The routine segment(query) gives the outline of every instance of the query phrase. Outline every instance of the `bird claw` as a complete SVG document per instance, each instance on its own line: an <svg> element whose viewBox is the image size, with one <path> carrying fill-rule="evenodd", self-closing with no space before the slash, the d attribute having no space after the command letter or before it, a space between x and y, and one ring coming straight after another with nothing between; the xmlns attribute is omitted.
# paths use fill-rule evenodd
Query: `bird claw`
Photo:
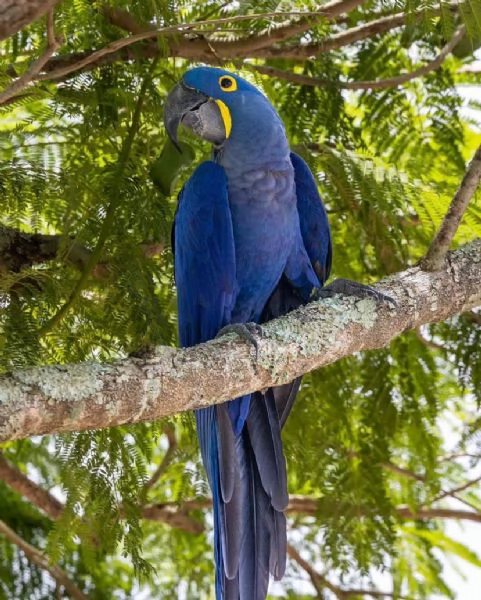
<svg viewBox="0 0 481 600"><path fill-rule="evenodd" d="M316 290L315 295L316 299L318 299L330 297L336 294L341 294L363 299L366 298L371 298L380 303L397 306L397 302L393 298L382 293L370 286L346 279L336 279L335 281L322 289Z"/></svg>
<svg viewBox="0 0 481 600"><path fill-rule="evenodd" d="M262 327L258 324L253 322L248 322L246 323L236 323L227 325L220 330L215 337L218 338L224 335L233 333L239 336L244 341L253 345L255 349L256 359L258 358L259 344L256 336L262 337L263 333Z"/></svg>

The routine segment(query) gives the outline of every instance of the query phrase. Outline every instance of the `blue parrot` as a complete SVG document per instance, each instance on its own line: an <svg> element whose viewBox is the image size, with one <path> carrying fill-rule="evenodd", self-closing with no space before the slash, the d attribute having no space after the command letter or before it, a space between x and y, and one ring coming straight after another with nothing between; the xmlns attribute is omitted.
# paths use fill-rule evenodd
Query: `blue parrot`
<svg viewBox="0 0 481 600"><path fill-rule="evenodd" d="M181 123L202 138L213 144L213 157L198 166L180 192L173 230L173 243L178 304L179 334L182 346L191 346L212 339L226 326L243 327L252 323L259 324L286 313L308 301L315 290L321 289L330 272L332 251L329 223L312 174L302 158L290 151L284 126L274 107L258 89L237 75L219 68L199 67L188 71L168 96L165 106L165 127L172 141L177 145L177 130ZM265 600L271 573L277 581L283 577L286 564L286 522L284 512L288 503L286 467L281 438L281 429L290 411L300 384L300 379L289 384L237 398L223 404L195 411L196 423L201 452L213 498L216 600Z"/></svg>

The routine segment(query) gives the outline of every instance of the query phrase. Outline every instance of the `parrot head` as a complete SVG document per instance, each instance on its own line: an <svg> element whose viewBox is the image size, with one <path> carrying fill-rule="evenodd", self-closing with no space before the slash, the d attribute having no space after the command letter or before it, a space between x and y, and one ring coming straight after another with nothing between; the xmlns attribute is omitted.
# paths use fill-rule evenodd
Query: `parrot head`
<svg viewBox="0 0 481 600"><path fill-rule="evenodd" d="M178 126L182 124L193 131L196 135L218 147L231 137L236 122L245 124L254 112L259 119L259 113L264 110L277 115L268 101L259 90L242 78L223 69L210 67L197 67L186 72L179 83L172 89L166 100L164 108L164 121L167 133L174 144L178 147L177 134Z"/></svg>

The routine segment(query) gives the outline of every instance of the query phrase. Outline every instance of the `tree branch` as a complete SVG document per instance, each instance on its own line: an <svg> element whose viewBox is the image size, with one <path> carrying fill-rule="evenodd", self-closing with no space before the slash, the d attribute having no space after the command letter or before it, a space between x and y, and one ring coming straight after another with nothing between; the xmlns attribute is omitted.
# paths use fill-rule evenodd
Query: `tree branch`
<svg viewBox="0 0 481 600"><path fill-rule="evenodd" d="M76 600L89 600L59 566L50 564L46 556L40 550L29 544L15 533L4 521L0 520L0 533L24 552L29 561L49 572L52 577L56 580L59 585L63 586L70 596Z"/></svg>
<svg viewBox="0 0 481 600"><path fill-rule="evenodd" d="M126 38L116 40L104 48L85 52L54 57L45 65L43 73L37 76L36 80L48 80L63 79L76 72L119 61L125 61L167 56L185 58L191 60L218 64L219 62L249 58L278 58L300 60L326 53L376 35L388 32L405 24L408 16L404 13L395 13L333 35L320 42L310 44L274 45L278 41L274 35L276 31L282 31L282 26L269 34L269 46L264 35L250 36L231 41L219 41L207 39L200 28L204 25L216 26L222 23L230 23L241 20L260 18L266 15L243 15L176 25L155 30L149 29L142 31L135 27L136 33ZM429 11L430 16L439 16L446 8L457 12L460 2L451 2L442 9L438 7ZM418 22L424 18L425 10L409 16L413 22ZM163 37L165 43L161 48L153 38ZM125 28L125 20L119 20L119 26ZM128 29L135 29L130 22ZM312 27L312 22L303 31ZM342 5L342 1L331 5ZM281 16L287 13L273 13ZM283 38L283 42L291 38ZM198 37L192 37L198 32Z"/></svg>
<svg viewBox="0 0 481 600"><path fill-rule="evenodd" d="M153 474L144 486L144 491L147 492L151 488L156 485L159 480L166 471L172 460L177 449L178 443L174 428L170 425L168 425L163 429L168 441L168 446L161 462Z"/></svg>
<svg viewBox="0 0 481 600"><path fill-rule="evenodd" d="M295 60L303 60L307 58L315 57L368 38L388 32L405 24L408 18L407 13L395 13L338 33L322 41L308 44L302 44L289 48L283 47L271 48L262 55L262 50L253 57L272 58L281 58ZM457 11L462 3L456 2L446 3L443 8L434 8L429 11L430 16L434 17L441 15L443 10L449 9L452 11ZM409 16L410 23L416 23L421 21L425 17L426 11L422 10Z"/></svg>
<svg viewBox="0 0 481 600"><path fill-rule="evenodd" d="M457 495L458 493L470 488L477 484L481 481L481 475L468 481L457 487L450 490L443 491L431 501L436 502L441 500L447 497L453 497L458 499Z"/></svg>
<svg viewBox="0 0 481 600"><path fill-rule="evenodd" d="M43 54L33 62L24 74L16 79L7 89L0 93L0 106L6 104L22 90L32 83L44 67L61 45L61 40L56 38L54 32L53 9L48 13L47 22L47 47Z"/></svg>
<svg viewBox="0 0 481 600"><path fill-rule="evenodd" d="M476 151L470 164L444 218L442 224L425 257L420 263L422 268L430 271L438 269L442 267L446 254L450 246L458 228L464 213L481 180L481 145Z"/></svg>
<svg viewBox="0 0 481 600"><path fill-rule="evenodd" d="M335 0L327 4L317 11L279 11L264 13L237 15L215 19L206 19L194 21L190 26L197 27L205 25L218 29L223 25L230 25L236 22L258 20L277 19L289 17L296 18L292 22L271 29L267 33L249 36L239 41L237 48L240 53L244 46L252 51L271 46L275 43L281 42L310 29L323 20L334 20L339 16L350 12L362 4L365 0ZM110 23L129 33L137 34L149 31L155 33L155 27L138 23L128 11L120 8L105 6L102 11Z"/></svg>
<svg viewBox="0 0 481 600"><path fill-rule="evenodd" d="M92 251L76 241L74 237L67 237L57 234L46 234L26 232L13 228L5 226L0 223L0 273L12 272L16 273L27 267L57 259L65 261L80 271L84 270L90 258ZM159 256L165 249L165 243L161 241L146 240L137 246L147 259ZM111 266L106 262L98 262L92 270L92 275L97 279L103 280L108 278L111 272Z"/></svg>
<svg viewBox="0 0 481 600"><path fill-rule="evenodd" d="M79 269L83 269L91 253L88 249L71 238L67 240L59 235L51 235L36 233L29 233L5 226L0 224L0 271L7 271L18 272L23 268L53 260L62 256L62 250L65 250L66 260Z"/></svg>
<svg viewBox="0 0 481 600"><path fill-rule="evenodd" d="M373 598L393 598L395 594L388 592L384 592L372 589L345 589L334 584L322 574L317 571L308 561L304 559L293 545L288 544L287 549L288 554L309 576L314 587L320 598L324 598L324 589L328 589L340 600L345 600L353 596L369 596ZM402 600L406 597L396 595L397 600Z"/></svg>
<svg viewBox="0 0 481 600"><path fill-rule="evenodd" d="M193 510L202 510L211 509L211 498L200 498L185 501L180 504L172 502L158 503L146 506L141 510L142 517L146 519L168 523L182 522L188 517L188 513ZM481 523L481 515L479 511L459 509L428 507L422 507L414 511L403 504L394 508L396 514L400 517L407 520L452 519ZM303 515L317 518L321 514L322 506L317 498L306 496L290 495L286 515ZM361 515L363 514L362 507L356 507L357 512ZM182 525L172 525L188 530L190 530Z"/></svg>
<svg viewBox="0 0 481 600"><path fill-rule="evenodd" d="M464 25L457 29L451 40L443 47L435 59L411 72L402 74L394 77L381 80L338 82L333 82L325 79L307 76L269 66L261 65L249 65L254 69L259 72L266 75L286 80L297 84L318 87L336 86L345 89L355 90L380 89L399 86L429 73L440 68L443 62L465 35L466 29Z"/></svg>
<svg viewBox="0 0 481 600"><path fill-rule="evenodd" d="M194 535L199 535L204 531L204 527L202 523L192 518L188 513L189 510L182 505L175 504L175 505L166 503L146 506L140 509L140 513L143 519L159 522L169 526L183 530ZM211 508L211 502L207 501L201 508Z"/></svg>
<svg viewBox="0 0 481 600"><path fill-rule="evenodd" d="M64 508L61 502L59 501L47 491L36 484L17 468L7 461L4 456L0 453L0 479L15 491L31 502L44 513L52 519L55 520L59 518Z"/></svg>
<svg viewBox="0 0 481 600"><path fill-rule="evenodd" d="M61 0L2 0L0 7L0 41L5 39L13 35L21 29L50 11Z"/></svg>
<svg viewBox="0 0 481 600"><path fill-rule="evenodd" d="M313 568L311 564L301 556L297 549L292 544L288 544L287 548L287 552L290 558L296 562L309 576L311 582L317 593L319 598L324 598L324 589L328 589L330 591L338 598L343 598L342 591L340 588L333 584L323 575Z"/></svg>
<svg viewBox="0 0 481 600"><path fill-rule="evenodd" d="M415 333L415 334L419 341L428 348L432 350L439 351L444 351L446 350L442 345L437 343L432 340L425 337L422 332L421 328L416 328Z"/></svg>
<svg viewBox="0 0 481 600"><path fill-rule="evenodd" d="M384 347L397 335L426 323L440 321L481 304L481 239L449 253L446 269L429 273L416 266L389 278L381 288L399 302L397 308L376 304L373 300L338 297L311 303L287 316L264 325L257 360L253 357L251 345L225 337L192 348L180 349L160 347L150 359L130 357L111 364L84 364L42 367L15 371L0 378L0 441L48 433L98 428L158 419L164 416L211 405L260 389L285 383L306 372L334 362L357 351Z"/></svg>

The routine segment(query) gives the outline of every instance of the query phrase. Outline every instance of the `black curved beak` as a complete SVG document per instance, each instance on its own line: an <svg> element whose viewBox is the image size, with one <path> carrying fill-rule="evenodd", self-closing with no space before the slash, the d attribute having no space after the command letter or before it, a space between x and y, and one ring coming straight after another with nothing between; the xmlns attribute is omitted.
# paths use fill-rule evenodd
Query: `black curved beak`
<svg viewBox="0 0 481 600"><path fill-rule="evenodd" d="M167 134L177 149L181 152L178 142L177 135L178 128L181 123L203 139L219 146L225 141L228 135L225 123L218 104L214 99L196 89L189 87L181 80L171 91L168 95L164 107L164 121Z"/></svg>
<svg viewBox="0 0 481 600"><path fill-rule="evenodd" d="M168 136L180 152L182 152L178 143L177 133L179 125L186 114L197 109L203 104L209 101L209 96L195 89L188 86L181 80L170 92L167 97L164 107L164 123Z"/></svg>

